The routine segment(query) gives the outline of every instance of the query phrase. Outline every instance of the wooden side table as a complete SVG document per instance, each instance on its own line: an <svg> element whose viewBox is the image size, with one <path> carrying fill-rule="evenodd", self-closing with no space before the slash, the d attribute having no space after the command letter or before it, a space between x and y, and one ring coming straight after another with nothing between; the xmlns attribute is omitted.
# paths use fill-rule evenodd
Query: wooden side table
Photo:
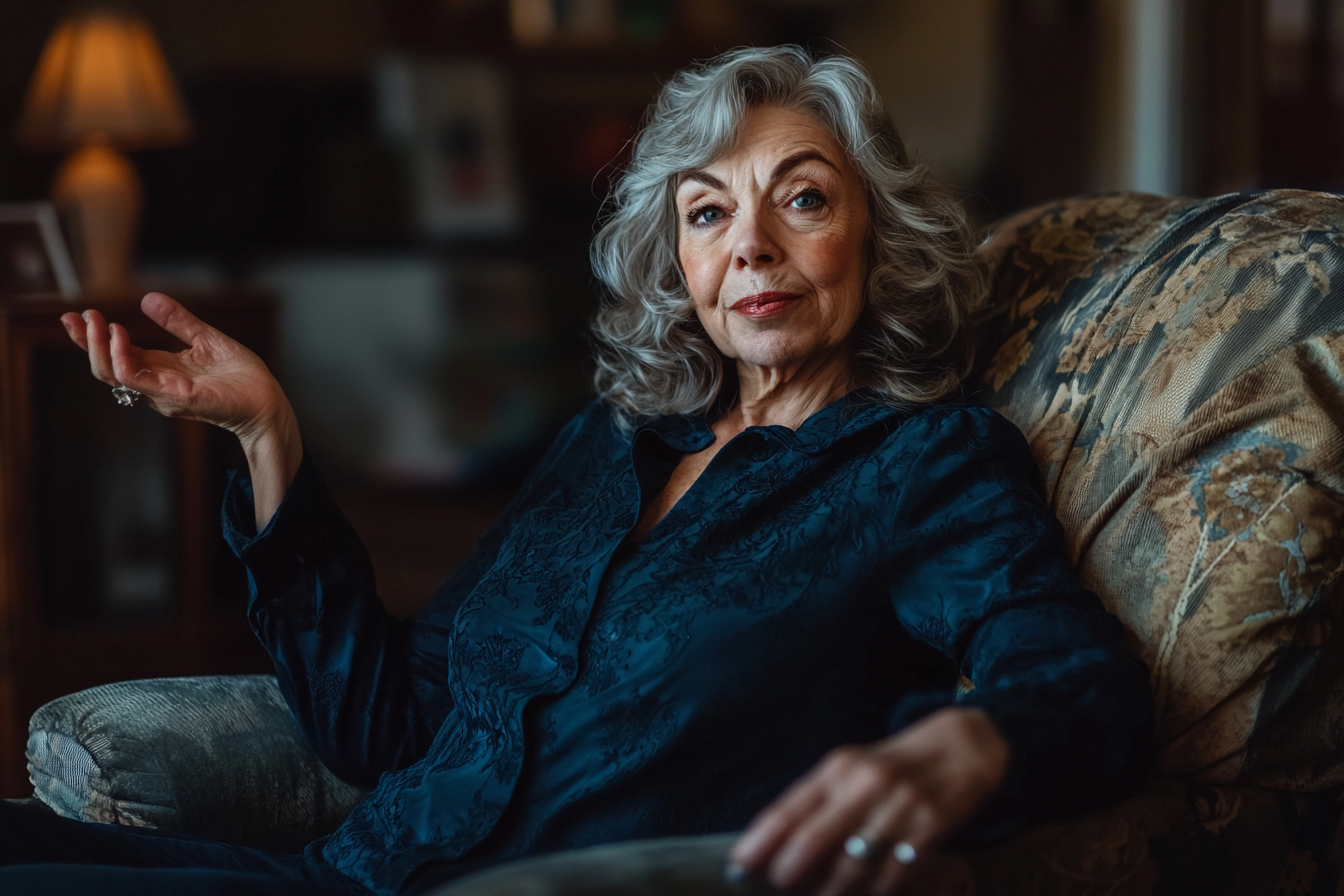
<svg viewBox="0 0 1344 896"><path fill-rule="evenodd" d="M0 797L30 796L24 757L28 719L35 708L55 697L99 684L132 678L269 671L269 660L245 622L246 576L220 536L219 510L226 470L243 462L233 436L203 424L165 419L144 406L121 408L104 385L90 377L86 357L70 342L58 318L64 312L92 307L127 327L137 344L168 349L180 347L139 312L137 294L69 302L53 296L0 300ZM241 290L173 294L197 315L266 357L272 341L275 302L268 293Z"/></svg>

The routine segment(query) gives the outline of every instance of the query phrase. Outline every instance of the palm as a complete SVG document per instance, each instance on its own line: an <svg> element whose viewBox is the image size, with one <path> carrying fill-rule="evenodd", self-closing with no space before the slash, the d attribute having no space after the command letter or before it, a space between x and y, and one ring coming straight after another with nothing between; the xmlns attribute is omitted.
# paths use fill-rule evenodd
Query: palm
<svg viewBox="0 0 1344 896"><path fill-rule="evenodd" d="M266 365L250 350L191 315L180 304L161 294L149 294L141 304L147 316L188 345L178 352L143 349L131 344L123 328L105 326L100 314L92 310L83 317L69 313L61 318L73 340L89 353L94 376L111 385L123 383L142 393L153 408L165 415L209 422L240 434L262 421L284 397Z"/></svg>
<svg viewBox="0 0 1344 896"><path fill-rule="evenodd" d="M221 338L208 338L179 352L137 350L138 370L149 372L136 379L136 385L154 408L164 414L209 422L234 431L255 416L268 397L271 381L270 373L255 355L239 344L219 334Z"/></svg>
<svg viewBox="0 0 1344 896"><path fill-rule="evenodd" d="M261 530L277 509L303 458L302 444L293 411L279 385L259 357L240 344L196 318L173 299L158 293L149 293L140 304L147 317L188 346L178 353L143 349L132 344L124 327L108 324L96 310L62 315L61 321L73 341L88 353L92 374L111 387L128 387L142 394L151 407L165 415L207 422L225 428L239 436L251 475L257 527Z"/></svg>

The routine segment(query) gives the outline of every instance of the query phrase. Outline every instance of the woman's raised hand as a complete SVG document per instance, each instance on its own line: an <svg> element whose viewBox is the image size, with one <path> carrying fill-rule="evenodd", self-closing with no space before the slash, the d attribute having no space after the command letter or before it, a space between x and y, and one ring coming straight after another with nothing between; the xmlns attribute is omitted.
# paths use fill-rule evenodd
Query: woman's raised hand
<svg viewBox="0 0 1344 896"><path fill-rule="evenodd" d="M738 872L762 876L778 888L824 896L896 893L903 883L930 883L954 868L932 854L935 846L976 812L1001 783L1008 766L1008 747L991 720L978 709L951 708L938 711L894 736L870 745L837 748L756 817L732 849L730 860Z"/></svg>
<svg viewBox="0 0 1344 896"><path fill-rule="evenodd" d="M265 424L266 418L275 416L277 397L284 398L265 364L246 348L198 319L173 299L158 293L149 293L142 301L141 308L150 319L186 344L187 348L177 353L142 349L132 344L125 328L118 324L109 325L97 310L62 315L61 321L73 341L88 353L92 372L97 379L111 386L124 385L142 393L149 404L163 415L205 421L242 435Z"/></svg>
<svg viewBox="0 0 1344 896"><path fill-rule="evenodd" d="M141 393L150 406L163 415L207 422L229 430L240 438L251 467L258 529L269 520L302 461L302 448L293 411L279 384L261 359L241 344L198 319L174 300L160 293L148 293L141 302L141 310L158 325L188 346L179 353L145 349L133 345L124 326L108 323L97 310L65 314L60 318L71 339L88 354L93 376L112 387L123 385Z"/></svg>

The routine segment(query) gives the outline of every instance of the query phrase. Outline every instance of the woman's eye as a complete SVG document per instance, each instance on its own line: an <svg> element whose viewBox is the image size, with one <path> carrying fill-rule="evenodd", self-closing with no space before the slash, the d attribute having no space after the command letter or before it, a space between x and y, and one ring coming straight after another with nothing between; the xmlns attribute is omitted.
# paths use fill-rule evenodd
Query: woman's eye
<svg viewBox="0 0 1344 896"><path fill-rule="evenodd" d="M686 216L689 224L712 224L721 220L726 217L726 212L722 209L716 206L710 206L693 209Z"/></svg>
<svg viewBox="0 0 1344 896"><path fill-rule="evenodd" d="M799 195L792 200L791 206L798 209L807 210L819 207L824 203L823 197L818 193L810 191Z"/></svg>

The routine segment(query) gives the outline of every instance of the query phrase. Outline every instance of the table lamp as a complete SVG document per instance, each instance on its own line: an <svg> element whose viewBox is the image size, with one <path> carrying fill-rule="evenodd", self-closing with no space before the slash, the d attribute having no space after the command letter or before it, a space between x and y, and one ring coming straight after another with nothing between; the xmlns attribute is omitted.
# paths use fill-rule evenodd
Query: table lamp
<svg viewBox="0 0 1344 896"><path fill-rule="evenodd" d="M186 141L191 126L171 73L147 23L139 15L109 7L92 7L75 13L60 22L47 41L30 84L18 131L21 142L38 147L77 146L60 167L53 188L53 200L62 213L70 214L83 266L84 290L94 294L124 290L131 282L132 254L142 199L141 186L131 162L117 149L170 145Z"/></svg>

